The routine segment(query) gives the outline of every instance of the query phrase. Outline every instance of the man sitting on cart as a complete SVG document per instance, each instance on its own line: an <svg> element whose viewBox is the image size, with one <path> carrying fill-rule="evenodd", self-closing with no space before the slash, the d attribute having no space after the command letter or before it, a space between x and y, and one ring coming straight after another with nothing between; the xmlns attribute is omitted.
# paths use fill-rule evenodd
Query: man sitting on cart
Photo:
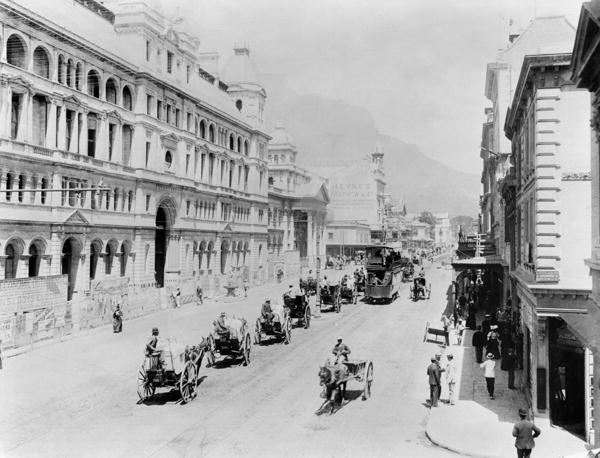
<svg viewBox="0 0 600 458"><path fill-rule="evenodd" d="M214 327L216 332L219 333L225 333L229 331L229 328L226 323L226 313L222 311L219 317L214 323Z"/></svg>
<svg viewBox="0 0 600 458"><path fill-rule="evenodd" d="M272 310L271 303L270 299L266 299L262 306L261 311L261 315L264 320L269 324L272 324L274 317L273 311Z"/></svg>
<svg viewBox="0 0 600 458"><path fill-rule="evenodd" d="M145 348L145 352L146 356L149 356L154 355L159 352L158 347L158 339L159 331L157 327L154 327L152 330L151 335L148 340Z"/></svg>
<svg viewBox="0 0 600 458"><path fill-rule="evenodd" d="M337 357L335 358L339 361L348 361L348 356L351 352L350 348L345 344L343 342L341 337L338 337L337 343L334 347L332 353Z"/></svg>

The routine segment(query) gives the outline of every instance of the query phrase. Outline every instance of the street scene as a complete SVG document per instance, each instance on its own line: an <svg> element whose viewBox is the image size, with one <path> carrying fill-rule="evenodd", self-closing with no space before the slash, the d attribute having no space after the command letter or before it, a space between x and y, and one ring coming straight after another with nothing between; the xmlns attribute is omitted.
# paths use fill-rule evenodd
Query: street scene
<svg viewBox="0 0 600 458"><path fill-rule="evenodd" d="M600 147L600 0L389 1L275 0L200 2L181 0L0 0L0 457L363 457L600 458Z"/></svg>

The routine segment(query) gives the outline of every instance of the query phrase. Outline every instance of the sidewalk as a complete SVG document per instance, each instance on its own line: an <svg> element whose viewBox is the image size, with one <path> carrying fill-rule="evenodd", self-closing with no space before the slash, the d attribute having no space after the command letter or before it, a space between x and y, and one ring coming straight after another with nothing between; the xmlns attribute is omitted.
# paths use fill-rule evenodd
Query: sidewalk
<svg viewBox="0 0 600 458"><path fill-rule="evenodd" d="M456 340L450 339L454 344L447 348L444 353L452 352L456 364L458 377L457 387L458 399L454 406L441 402L438 407L431 409L426 430L427 437L436 445L466 456L493 458L514 458L516 454L512 432L513 425L518 419L518 408L530 409L522 391L518 389L512 390L508 389L508 371L500 370L500 360L497 360L494 400L488 398L483 371L476 362L474 349L471 345L473 331L466 330L461 347L456 344ZM551 426L547 418L535 418L535 423L542 431L532 454L533 457L553 458L586 451L584 441L562 429ZM521 386L522 371L516 371L515 384L517 388ZM448 396L447 385L442 385L442 397L445 401ZM446 364L446 358L442 356L442 365Z"/></svg>

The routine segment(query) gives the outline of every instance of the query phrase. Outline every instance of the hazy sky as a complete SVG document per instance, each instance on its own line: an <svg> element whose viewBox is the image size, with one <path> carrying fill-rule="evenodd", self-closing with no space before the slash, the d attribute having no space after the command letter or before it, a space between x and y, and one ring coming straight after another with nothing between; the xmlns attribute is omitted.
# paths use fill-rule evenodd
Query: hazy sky
<svg viewBox="0 0 600 458"><path fill-rule="evenodd" d="M417 145L426 154L462 170L480 173L479 145L484 108L490 103L483 97L486 64L494 60L498 50L506 46L510 18L516 27L526 27L533 16L564 15L576 28L581 4L579 0L254 0L220 0L216 1L180 0L162 0L165 12L186 18L182 28L193 31L200 39L204 49L220 51L222 66L232 53L233 44L248 43L252 58L263 72L287 74L290 87L301 93L316 93L364 107L371 112L380 131Z"/></svg>

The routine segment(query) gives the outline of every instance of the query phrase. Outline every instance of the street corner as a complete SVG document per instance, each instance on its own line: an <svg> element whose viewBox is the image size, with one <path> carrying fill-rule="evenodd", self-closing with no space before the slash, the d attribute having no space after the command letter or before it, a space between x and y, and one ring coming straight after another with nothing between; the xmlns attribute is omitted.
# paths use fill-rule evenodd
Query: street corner
<svg viewBox="0 0 600 458"><path fill-rule="evenodd" d="M440 447L462 455L485 458L512 458L514 454L514 448L511 443L511 433L510 429L500 427L497 415L473 401L460 400L454 405L440 403L438 407L430 409L425 431L428 438L431 442Z"/></svg>

